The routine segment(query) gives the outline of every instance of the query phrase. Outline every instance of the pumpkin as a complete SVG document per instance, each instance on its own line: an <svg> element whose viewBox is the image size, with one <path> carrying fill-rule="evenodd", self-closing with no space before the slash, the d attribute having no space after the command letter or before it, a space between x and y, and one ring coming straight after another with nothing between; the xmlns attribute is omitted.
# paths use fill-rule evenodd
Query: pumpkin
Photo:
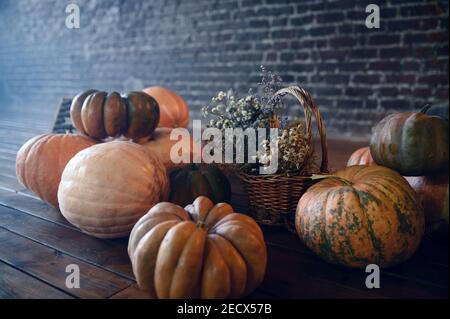
<svg viewBox="0 0 450 319"><path fill-rule="evenodd" d="M170 90L162 87L154 86L144 89L143 91L154 98L158 102L160 109L160 119L158 127L174 128L178 127L182 127L187 128L189 125L189 109L187 104L181 96Z"/></svg>
<svg viewBox="0 0 450 319"><path fill-rule="evenodd" d="M131 92L123 96L116 92L109 93L93 90L89 90L79 94L73 98L70 110L70 114L73 125L80 132L93 138L101 140L110 137L124 136L130 139L137 140L151 135L158 124L159 118L159 106L155 99L148 95L142 92Z"/></svg>
<svg viewBox="0 0 450 319"><path fill-rule="evenodd" d="M244 296L253 291L263 280L267 261L267 254L262 231L253 219L246 215L236 213L230 205L225 203L214 205L210 199L201 196L185 208L166 202L159 203L137 222L131 233L128 248L128 253L132 263L133 271L139 287L160 298L236 298Z"/></svg>
<svg viewBox="0 0 450 319"><path fill-rule="evenodd" d="M157 128L154 132L151 139L147 143L141 144L147 151L158 155L162 161L167 170L170 170L176 167L179 167L189 163L193 162L195 154L201 155L201 150L196 148L196 144L192 141L194 140L190 136L188 141L184 139L172 140L170 139L170 135L173 129L167 128ZM171 149L175 146L179 156L182 147L182 150L190 153L189 160L188 162L174 163L171 158Z"/></svg>
<svg viewBox="0 0 450 319"><path fill-rule="evenodd" d="M417 176L405 177L414 190L416 191L418 198L421 202L424 209L426 226L429 232L435 232L441 234L448 234L449 220L449 212L448 208L449 196L449 179L448 170L427 176Z"/></svg>
<svg viewBox="0 0 450 319"><path fill-rule="evenodd" d="M95 144L95 142L87 137L79 135L69 134L44 134L35 137L27 141L19 150L16 157L16 174L20 183L25 187L35 193L39 198L57 208L58 206L57 192L63 170L70 159L80 151Z"/></svg>
<svg viewBox="0 0 450 319"><path fill-rule="evenodd" d="M197 197L202 195L208 197L215 203L226 202L230 202L231 194L231 186L226 176L222 173L220 169L215 166L209 165L204 165L190 164L183 167L175 169L170 173L170 180L171 190L169 200L171 202L181 206L185 206L193 201Z"/></svg>
<svg viewBox="0 0 450 319"><path fill-rule="evenodd" d="M370 153L370 147L363 147L356 150L356 151L352 153L347 163L347 166L358 165L376 165L376 164L373 160Z"/></svg>
<svg viewBox="0 0 450 319"><path fill-rule="evenodd" d="M403 175L410 176L418 176L427 175L440 170L448 166L449 152L448 136L449 132L448 121L438 116L428 116L426 113L429 108L428 104L419 112L408 112L392 114L383 119L374 128L370 143L371 155L377 164L391 168Z"/></svg>
<svg viewBox="0 0 450 319"><path fill-rule="evenodd" d="M424 229L424 214L420 203L414 191L405 179L395 171L381 166L350 166L322 180L310 187L300 199L297 207L295 224L297 232L300 237L310 249L328 262L345 266L362 268L369 264L376 264L382 267L390 267L407 260L416 250L421 240Z"/></svg>
<svg viewBox="0 0 450 319"><path fill-rule="evenodd" d="M63 172L58 191L58 198L63 216L71 223L90 235L102 238L114 238L128 235L136 221L158 202L167 199L168 191L168 179L164 167L157 156L149 155L139 144L123 141L114 141L96 145L80 152L70 160Z"/></svg>

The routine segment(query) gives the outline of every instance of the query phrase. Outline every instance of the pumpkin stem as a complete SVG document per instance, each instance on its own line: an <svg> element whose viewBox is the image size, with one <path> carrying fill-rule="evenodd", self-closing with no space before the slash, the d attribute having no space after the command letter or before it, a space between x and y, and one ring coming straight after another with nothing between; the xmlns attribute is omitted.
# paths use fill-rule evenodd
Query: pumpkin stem
<svg viewBox="0 0 450 319"><path fill-rule="evenodd" d="M430 104L426 104L420 109L420 113L426 114L426 112L430 109L432 105Z"/></svg>
<svg viewBox="0 0 450 319"><path fill-rule="evenodd" d="M317 180L329 178L333 178L338 180L345 184L345 185L349 186L353 186L353 183L348 180L345 179L341 177L334 175L329 175L313 174L311 177L312 180Z"/></svg>

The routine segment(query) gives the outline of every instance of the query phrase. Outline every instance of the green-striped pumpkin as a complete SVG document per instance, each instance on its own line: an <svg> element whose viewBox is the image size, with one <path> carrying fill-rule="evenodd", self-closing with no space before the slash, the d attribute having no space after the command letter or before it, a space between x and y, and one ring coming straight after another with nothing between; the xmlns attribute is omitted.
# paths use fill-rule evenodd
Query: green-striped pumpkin
<svg viewBox="0 0 450 319"><path fill-rule="evenodd" d="M371 155L377 164L394 169L401 174L405 176L421 176L436 172L448 166L449 156L449 130L448 121L438 116L431 116L426 114L430 106L426 105L420 112L410 112L396 113L388 116L379 122L374 128L370 143L370 149Z"/></svg>
<svg viewBox="0 0 450 319"><path fill-rule="evenodd" d="M193 202L198 196L205 196L211 199L214 204L225 202L230 202L231 194L231 186L226 176L217 167L209 165L197 165L192 163L181 168L174 169L170 174L170 181L171 189L169 201L183 207Z"/></svg>
<svg viewBox="0 0 450 319"><path fill-rule="evenodd" d="M296 228L299 235L308 247L328 262L345 266L362 268L369 264L376 264L382 267L389 267L405 261L413 254L419 245L424 231L424 213L414 191L405 179L393 170L380 166L361 166L348 167L332 176L325 178L311 187L302 197L299 202L296 213Z"/></svg>

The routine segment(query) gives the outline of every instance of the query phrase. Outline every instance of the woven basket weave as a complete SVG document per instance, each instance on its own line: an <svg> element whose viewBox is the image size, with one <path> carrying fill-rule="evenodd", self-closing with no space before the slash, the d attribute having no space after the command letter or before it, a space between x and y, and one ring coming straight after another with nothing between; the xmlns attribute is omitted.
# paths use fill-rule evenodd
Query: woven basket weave
<svg viewBox="0 0 450 319"><path fill-rule="evenodd" d="M250 213L255 220L262 225L277 226L281 226L286 228L291 231L295 231L295 212L299 199L312 183L310 176L280 174L260 175L251 175L239 170L238 175L242 181L247 194ZM274 98L283 96L289 94L295 97L303 108L305 115L305 126L307 141L310 146L311 153L314 152L313 138L312 115L313 113L316 120L320 137L322 158L321 157L320 173L324 174L328 173L328 156L326 136L326 131L319 111L311 95L305 89L295 86L291 86L280 90L274 94Z"/></svg>

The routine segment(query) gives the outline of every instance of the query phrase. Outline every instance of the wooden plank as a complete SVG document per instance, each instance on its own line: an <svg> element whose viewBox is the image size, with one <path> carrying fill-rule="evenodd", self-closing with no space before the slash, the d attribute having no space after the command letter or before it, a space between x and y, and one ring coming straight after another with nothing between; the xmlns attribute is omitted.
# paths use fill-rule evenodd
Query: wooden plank
<svg viewBox="0 0 450 319"><path fill-rule="evenodd" d="M444 288L423 282L413 281L404 278L400 278L393 276L387 276L385 271L381 270L381 289L367 289L365 285L365 280L367 275L363 269L350 269L329 264L314 256L310 257L298 254L292 251L284 250L277 247L273 247L268 243L269 262L267 279L270 283L270 289L283 291L287 296L305 296L304 287L309 287L306 294L309 296L315 292L310 289L315 289L318 294L322 293L317 290L320 285L320 281L329 282L363 294L368 294L374 297L403 298L444 298L448 296L448 287ZM339 298L338 292L327 293L331 299L334 295ZM308 280L317 281L317 287L312 283L307 286ZM332 292L329 286L323 293Z"/></svg>
<svg viewBox="0 0 450 319"><path fill-rule="evenodd" d="M138 288L137 284L133 284L128 287L122 290L110 297L110 299L154 299L157 297L153 295Z"/></svg>
<svg viewBox="0 0 450 319"><path fill-rule="evenodd" d="M25 186L24 188L18 181L17 178L13 177L7 176L0 174L0 186L17 192L25 190Z"/></svg>
<svg viewBox="0 0 450 319"><path fill-rule="evenodd" d="M2 147L6 144L0 143L0 153L3 157L11 159L13 161L15 161L16 156L17 152L17 151L14 147L14 149L7 147Z"/></svg>
<svg viewBox="0 0 450 319"><path fill-rule="evenodd" d="M23 212L0 205L0 226L13 232L37 242L41 243L54 249L92 264L103 268L122 276L130 279L134 279L127 251L127 243L126 239L109 240L101 240L83 233L75 229L41 219Z"/></svg>
<svg viewBox="0 0 450 319"><path fill-rule="evenodd" d="M0 299L72 299L73 297L37 279L2 262L0 262Z"/></svg>
<svg viewBox="0 0 450 319"><path fill-rule="evenodd" d="M408 261L394 268L383 270L384 276L392 276L398 278L402 278L409 281L424 283L442 288L448 287L447 285L449 277L448 267L448 263L443 260L448 253L448 247L439 249L434 253L428 256L423 256L424 251L430 253L430 248L423 247L421 246L414 256ZM315 256L301 241L296 235L285 231L265 231L265 239L268 244L290 250L296 253L308 256Z"/></svg>
<svg viewBox="0 0 450 319"><path fill-rule="evenodd" d="M49 284L62 290L71 295L82 298L106 298L129 286L132 281L100 268L84 262L53 249L18 235L0 226L0 260L7 264L12 266ZM66 267L72 264L78 265L80 272L80 288L67 288L65 283L67 278Z"/></svg>
<svg viewBox="0 0 450 319"><path fill-rule="evenodd" d="M71 225L62 215L59 210L46 203L34 196L22 193L23 192L17 193L10 190L0 188L0 205L21 211L28 214L45 220L50 221L56 224L67 227L77 230L77 228Z"/></svg>
<svg viewBox="0 0 450 319"><path fill-rule="evenodd" d="M156 296L142 290L136 284L132 284L132 285L128 287L114 295L109 298L111 299L155 299ZM260 290L262 289L258 289L245 298L250 299L265 299L276 298L276 295Z"/></svg>
<svg viewBox="0 0 450 319"><path fill-rule="evenodd" d="M0 149L0 159L2 162L0 163L0 167L5 164L7 163L11 164L15 164L16 154L17 153L8 152L10 151L5 151Z"/></svg>
<svg viewBox="0 0 450 319"><path fill-rule="evenodd" d="M22 144L18 144L15 142L10 141L6 139L0 139L0 149L5 150L16 153L20 148Z"/></svg>

